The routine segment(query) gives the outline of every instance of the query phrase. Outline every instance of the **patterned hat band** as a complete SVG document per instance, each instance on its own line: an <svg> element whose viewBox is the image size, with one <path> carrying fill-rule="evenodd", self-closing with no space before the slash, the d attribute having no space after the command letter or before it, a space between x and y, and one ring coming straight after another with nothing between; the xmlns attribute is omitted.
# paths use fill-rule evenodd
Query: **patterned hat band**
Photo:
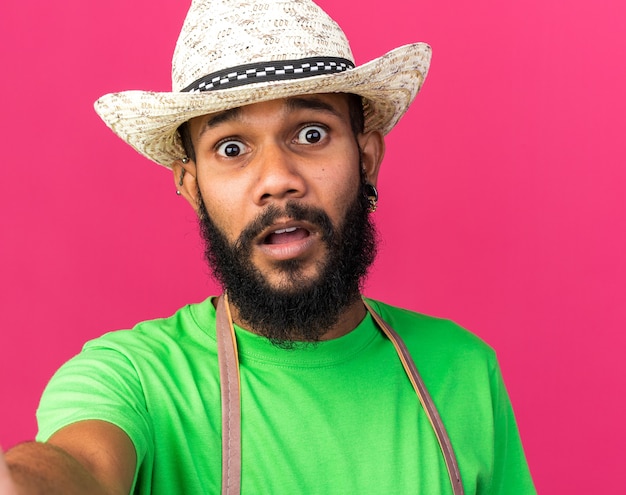
<svg viewBox="0 0 626 495"><path fill-rule="evenodd" d="M339 73L355 67L354 63L347 59L331 57L312 57L295 60L277 61L246 64L212 73L197 80L182 90L182 92L194 93L235 87L260 82L297 79L332 73Z"/></svg>

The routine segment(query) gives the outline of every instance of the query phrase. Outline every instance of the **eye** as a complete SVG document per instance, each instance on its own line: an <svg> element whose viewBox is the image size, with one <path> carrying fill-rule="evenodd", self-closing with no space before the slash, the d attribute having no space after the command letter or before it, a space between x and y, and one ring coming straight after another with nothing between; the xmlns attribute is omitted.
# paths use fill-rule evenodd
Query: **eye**
<svg viewBox="0 0 626 495"><path fill-rule="evenodd" d="M245 151L245 146L242 142L235 140L227 140L219 144L217 148L217 153L222 156L227 157L237 157Z"/></svg>
<svg viewBox="0 0 626 495"><path fill-rule="evenodd" d="M308 125L300 130L297 137L296 142L303 144L313 144L317 143L321 141L325 138L327 134L327 130L323 127L319 125Z"/></svg>

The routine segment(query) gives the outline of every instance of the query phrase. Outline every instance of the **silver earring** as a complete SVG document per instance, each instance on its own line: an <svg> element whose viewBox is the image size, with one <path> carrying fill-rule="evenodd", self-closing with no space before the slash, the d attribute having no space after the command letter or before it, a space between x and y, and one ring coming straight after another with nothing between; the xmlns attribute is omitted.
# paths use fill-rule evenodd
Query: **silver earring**
<svg viewBox="0 0 626 495"><path fill-rule="evenodd" d="M176 194L179 196L181 196L181 191L180 190L176 190Z"/></svg>
<svg viewBox="0 0 626 495"><path fill-rule="evenodd" d="M375 186L369 183L365 185L366 190L366 194L369 204L368 212L373 213L377 208L378 196L378 192Z"/></svg>
<svg viewBox="0 0 626 495"><path fill-rule="evenodd" d="M182 187L183 185L183 181L185 173L185 170L183 169L181 174L180 179L178 183L179 187ZM187 160L188 162L188 159Z"/></svg>
<svg viewBox="0 0 626 495"><path fill-rule="evenodd" d="M183 156L181 160L182 163L185 164L189 162L189 158L187 156Z"/></svg>

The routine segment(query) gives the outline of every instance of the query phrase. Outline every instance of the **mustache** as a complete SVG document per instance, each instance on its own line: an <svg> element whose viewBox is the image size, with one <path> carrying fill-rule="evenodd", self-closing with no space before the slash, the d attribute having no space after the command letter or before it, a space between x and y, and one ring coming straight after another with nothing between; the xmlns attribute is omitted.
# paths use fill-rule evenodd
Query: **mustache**
<svg viewBox="0 0 626 495"><path fill-rule="evenodd" d="M242 252L250 249L253 240L274 223L277 219L287 217L293 220L307 222L315 226L320 230L322 240L327 241L334 235L334 228L332 222L326 212L322 209L309 206L305 206L294 201L290 201L285 204L284 209L274 205L270 205L252 221L246 226L239 236L234 246L238 251Z"/></svg>

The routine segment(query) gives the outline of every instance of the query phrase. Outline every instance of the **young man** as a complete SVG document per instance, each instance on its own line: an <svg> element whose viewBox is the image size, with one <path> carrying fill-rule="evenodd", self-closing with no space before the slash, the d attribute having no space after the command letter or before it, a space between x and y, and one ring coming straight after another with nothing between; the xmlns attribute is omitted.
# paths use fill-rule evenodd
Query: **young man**
<svg viewBox="0 0 626 495"><path fill-rule="evenodd" d="M535 494L494 352L477 338L454 324L361 298L359 287L376 252L375 232L369 217L377 202L376 180L384 152L384 135L396 124L422 86L430 59L430 47L420 43L401 47L361 67L355 67L348 43L339 27L311 1L194 1L188 14L174 54L172 93L127 92L105 96L96 103L97 112L115 132L145 156L173 170L177 191L198 213L207 259L226 294L182 309L170 318L145 322L130 331L113 332L91 342L59 370L44 393L38 413L40 443L21 444L6 455L14 482L25 493L175 493L268 493L371 494L404 493Z"/></svg>

